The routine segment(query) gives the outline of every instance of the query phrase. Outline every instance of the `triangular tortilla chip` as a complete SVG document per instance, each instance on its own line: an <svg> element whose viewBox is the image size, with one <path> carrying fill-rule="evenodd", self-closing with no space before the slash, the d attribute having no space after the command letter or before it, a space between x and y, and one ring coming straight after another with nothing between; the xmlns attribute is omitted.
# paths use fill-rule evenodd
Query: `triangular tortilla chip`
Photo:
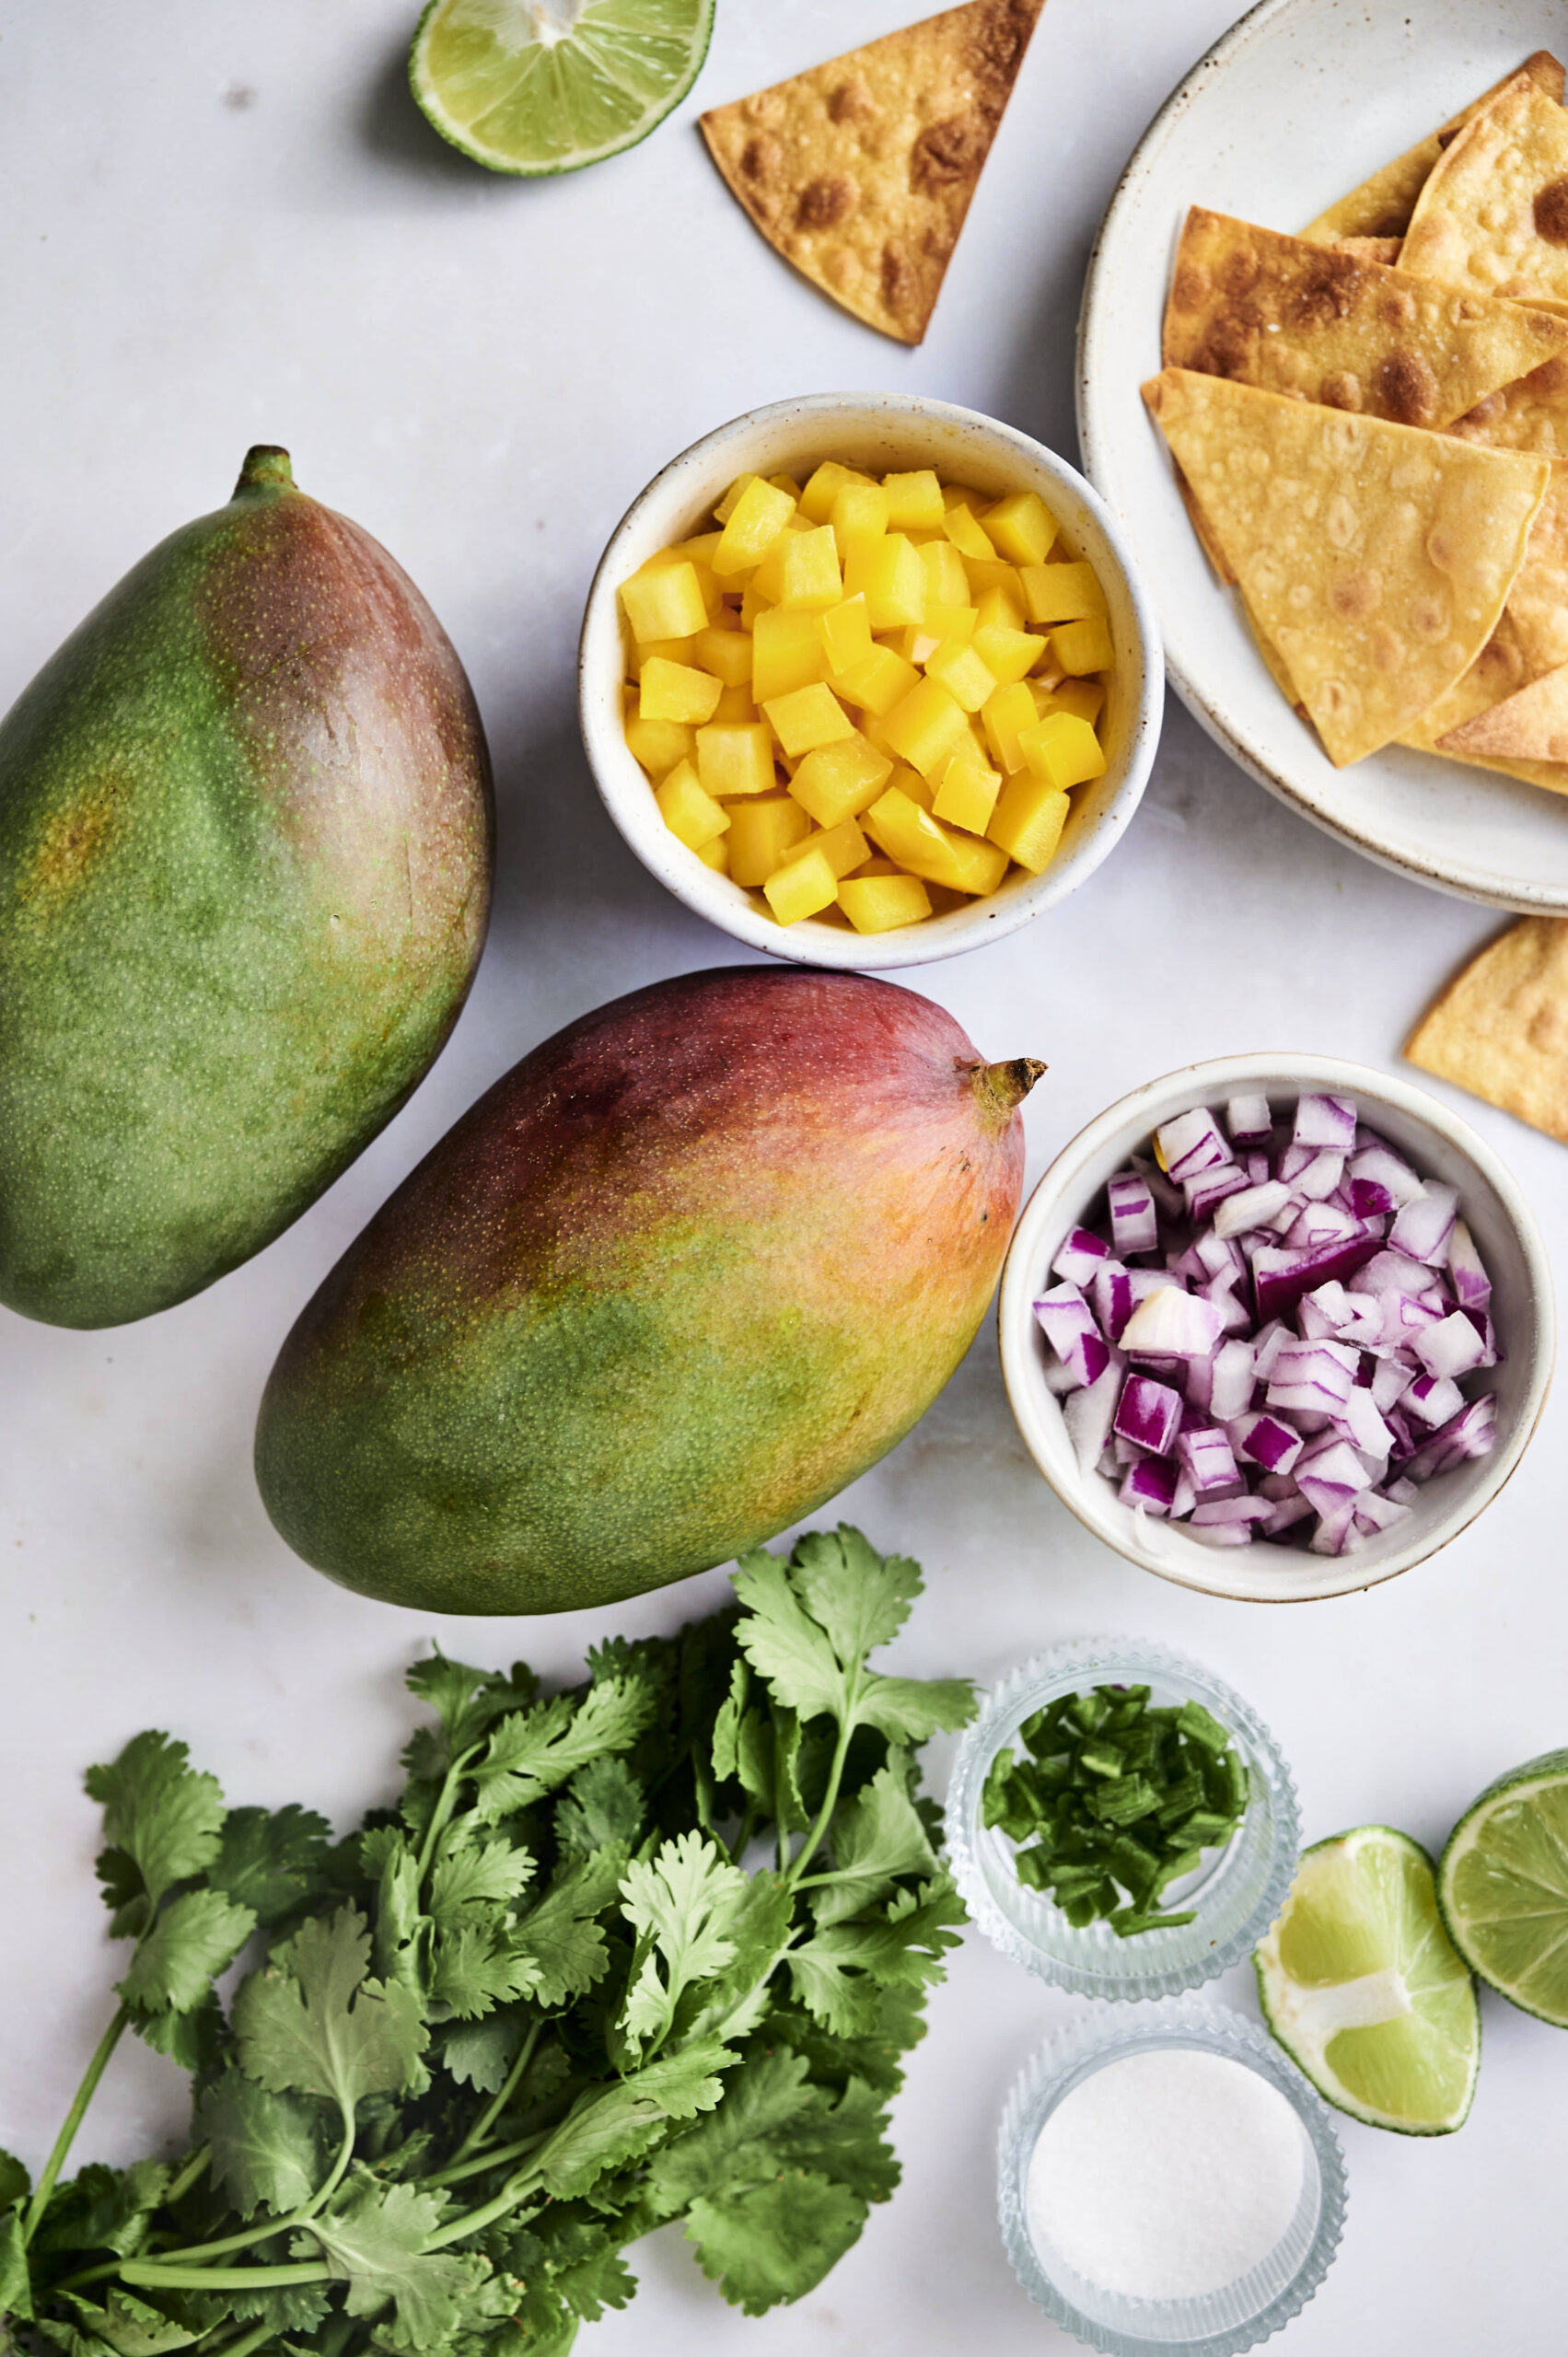
<svg viewBox="0 0 1568 2357"><path fill-rule="evenodd" d="M1355 256L1195 206L1190 209L1177 253L1163 331L1163 363L1411 425L1445 427L1509 384L1568 352L1568 320L1422 280Z"/></svg>
<svg viewBox="0 0 1568 2357"><path fill-rule="evenodd" d="M1477 753L1515 760L1568 763L1568 664L1547 673L1484 712L1446 732L1441 739L1442 749L1466 758Z"/></svg>
<svg viewBox="0 0 1568 2357"><path fill-rule="evenodd" d="M1519 691L1527 675L1516 632L1506 609L1497 629L1469 672L1397 739L1411 749L1503 774L1549 792L1568 795L1568 762L1516 760L1488 753L1452 749L1446 739L1480 714L1490 713Z"/></svg>
<svg viewBox="0 0 1568 2357"><path fill-rule="evenodd" d="M1402 236L1425 182L1455 134L1517 76L1511 74L1481 96L1434 134L1383 168L1311 222L1301 234L1318 243L1337 243L1347 238L1395 238ZM1518 71L1560 102L1564 94L1564 67L1550 52L1534 52Z"/></svg>
<svg viewBox="0 0 1568 2357"><path fill-rule="evenodd" d="M1512 384L1482 399L1471 411L1455 421L1450 430L1495 447L1532 450L1568 461L1568 357L1555 357Z"/></svg>
<svg viewBox="0 0 1568 2357"><path fill-rule="evenodd" d="M1415 207L1398 266L1400 273L1438 277L1481 294L1568 300L1568 111L1527 80L1516 80L1478 114L1449 147L1428 179Z"/></svg>
<svg viewBox="0 0 1568 2357"><path fill-rule="evenodd" d="M700 125L718 170L770 243L826 295L865 323L905 343L921 343L978 181L1044 0L970 0L970 4L919 22L748 98L703 113Z"/></svg>
<svg viewBox="0 0 1568 2357"><path fill-rule="evenodd" d="M1219 378L1172 368L1143 390L1262 631L1272 643L1337 767L1358 760L1393 739L1469 669L1496 626L1551 473L1548 462L1313 404Z"/></svg>
<svg viewBox="0 0 1568 2357"><path fill-rule="evenodd" d="M1553 1137L1568 1143L1568 920L1530 916L1513 924L1477 957L1444 992L1413 1032L1403 1052L1418 1068L1444 1078Z"/></svg>

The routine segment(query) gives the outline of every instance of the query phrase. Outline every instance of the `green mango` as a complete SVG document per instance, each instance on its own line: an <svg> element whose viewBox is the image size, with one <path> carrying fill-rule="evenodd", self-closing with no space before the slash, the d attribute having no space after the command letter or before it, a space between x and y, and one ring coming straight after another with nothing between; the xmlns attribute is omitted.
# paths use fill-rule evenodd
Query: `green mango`
<svg viewBox="0 0 1568 2357"><path fill-rule="evenodd" d="M188 1297L250 1258L303 1213L397 1111L441 1050L470 987L488 922L494 825L488 757L470 689L454 650L415 587L369 534L295 488L286 451L252 448L229 505L177 530L128 573L47 663L0 725L0 1301L41 1321L92 1329L144 1317Z"/></svg>
<svg viewBox="0 0 1568 2357"><path fill-rule="evenodd" d="M1043 1067L1028 1058L988 1065L950 1016L918 993L854 974L743 968L654 984L587 1016L534 1051L472 1108L398 1190L323 1283L284 1345L261 1406L255 1463L273 1522L305 1559L350 1588L424 1610L511 1614L603 1605L721 1562L816 1510L894 1446L942 1390L986 1313L1016 1213L1025 1156L1018 1105Z"/></svg>

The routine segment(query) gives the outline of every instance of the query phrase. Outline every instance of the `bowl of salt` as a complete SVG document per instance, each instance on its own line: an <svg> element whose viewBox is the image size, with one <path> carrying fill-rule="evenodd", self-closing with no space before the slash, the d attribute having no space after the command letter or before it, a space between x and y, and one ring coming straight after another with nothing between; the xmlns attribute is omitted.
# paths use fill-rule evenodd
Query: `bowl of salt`
<svg viewBox="0 0 1568 2357"><path fill-rule="evenodd" d="M1186 1996L1141 2007L1134 2025L1109 2026L1098 2015L1049 2042L1025 2069L1007 2101L999 2135L999 2214L1011 2262L1029 2297L1074 2337L1111 2357L1180 2351L1187 2357L1237 2357L1294 2318L1320 2285L1341 2240L1347 2200L1343 2155L1326 2107L1269 2038L1241 2015Z"/></svg>

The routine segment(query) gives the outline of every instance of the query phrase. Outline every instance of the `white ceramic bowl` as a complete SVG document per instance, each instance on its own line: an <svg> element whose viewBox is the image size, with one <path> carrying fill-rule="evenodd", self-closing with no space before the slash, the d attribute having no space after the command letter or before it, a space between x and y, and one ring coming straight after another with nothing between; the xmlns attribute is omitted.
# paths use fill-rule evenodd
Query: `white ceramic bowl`
<svg viewBox="0 0 1568 2357"><path fill-rule="evenodd" d="M741 942L802 964L846 969L911 967L954 955L1016 930L1083 883L1109 852L1133 816L1152 766L1163 710L1163 655L1157 624L1120 527L1091 486L1065 461L1019 432L975 412L914 395L812 394L755 411L717 428L669 463L633 503L609 542L589 592L580 644L579 698L582 735L596 784L617 827L645 866L691 910ZM617 596L620 584L659 549L706 527L713 505L741 471L802 474L828 457L877 472L929 466L996 496L1018 488L1038 491L1060 523L1062 552L1090 561L1106 592L1116 656L1101 726L1109 762L1105 776L1078 791L1057 858L1038 878L1016 872L994 895L908 928L868 937L818 919L781 927L740 886L711 870L664 825L647 779L624 742L620 697L623 660Z"/></svg>
<svg viewBox="0 0 1568 2357"><path fill-rule="evenodd" d="M1214 1595L1256 1601L1305 1601L1359 1590L1405 1571L1449 1542L1482 1511L1513 1473L1537 1425L1551 1381L1555 1346L1553 1295L1545 1243L1533 1214L1504 1163L1468 1125L1431 1096L1397 1078L1331 1057L1282 1054L1238 1055L1189 1066L1147 1084L1107 1109L1063 1149L1039 1182L1015 1232L1002 1280L999 1323L1003 1374L1020 1432L1047 1480L1079 1520L1128 1560L1167 1579ZM1307 1090L1347 1096L1420 1173L1453 1185L1493 1285L1493 1316L1505 1360L1489 1375L1498 1403L1495 1450L1425 1484L1409 1519L1343 1557L1325 1557L1268 1542L1222 1550L1121 1504L1109 1479L1079 1468L1057 1399L1046 1387L1044 1341L1031 1310L1068 1229L1084 1221L1109 1178L1160 1125L1182 1110L1261 1091L1279 1108Z"/></svg>

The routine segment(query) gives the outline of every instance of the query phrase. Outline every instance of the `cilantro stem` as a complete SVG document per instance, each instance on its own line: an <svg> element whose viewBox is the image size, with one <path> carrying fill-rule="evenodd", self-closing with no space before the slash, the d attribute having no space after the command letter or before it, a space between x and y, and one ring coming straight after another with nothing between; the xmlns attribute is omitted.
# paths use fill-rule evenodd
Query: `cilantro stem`
<svg viewBox="0 0 1568 2357"><path fill-rule="evenodd" d="M440 2187L448 2185L523 2156L541 2143L554 2131L552 2126L488 2153L482 2153L465 2162L453 2162L441 2170L422 2177L419 2181L422 2187Z"/></svg>
<svg viewBox="0 0 1568 2357"><path fill-rule="evenodd" d="M250 2353L258 2350L274 2334L276 2327L269 2321L256 2326L247 2332L226 2343L219 2343L217 2349L207 2351L207 2357L250 2357Z"/></svg>
<svg viewBox="0 0 1568 2357"><path fill-rule="evenodd" d="M474 1745L462 1751L449 1766L418 1854L416 1869L418 1881L422 1887L429 1871L436 1843L449 1821L455 1806L458 1789L464 1772L481 1747Z"/></svg>
<svg viewBox="0 0 1568 2357"><path fill-rule="evenodd" d="M854 1694L840 1726L823 1804L802 1849L785 1870L786 1878L792 1889L798 1887L803 1871L823 1839L836 1805L846 1762L849 1745L855 1723Z"/></svg>
<svg viewBox="0 0 1568 2357"><path fill-rule="evenodd" d="M354 2128L352 2117L345 2120L345 2131L336 2161L327 2177L308 2201L286 2215L272 2218L260 2225L220 2239L172 2248L159 2254L158 2263L186 2263L197 2267L213 2258L251 2247L308 2222L323 2207L340 2183L354 2150Z"/></svg>
<svg viewBox="0 0 1568 2357"><path fill-rule="evenodd" d="M125 2259L119 2269L121 2280L134 2288L173 2290L262 2290L331 2281L331 2270L325 2262L295 2262L254 2268L203 2268Z"/></svg>
<svg viewBox="0 0 1568 2357"><path fill-rule="evenodd" d="M206 2167L211 2156L209 2145L203 2144L198 2148L174 2180L164 2196L162 2207L171 2207L192 2189Z"/></svg>
<svg viewBox="0 0 1568 2357"><path fill-rule="evenodd" d="M426 2239L422 2246L423 2253L430 2254L478 2232L516 2209L528 2196L537 2182L538 2170L530 2169L517 2173L491 2201L472 2211L461 2213Z"/></svg>
<svg viewBox="0 0 1568 2357"><path fill-rule="evenodd" d="M471 2126L452 2155L453 2163L460 2162L466 2154L487 2140L494 2122L510 2100L527 2070L545 2024L541 2017L530 2025L522 2041L518 2054L502 2086ZM449 2165L440 2176L444 2178L451 2174Z"/></svg>
<svg viewBox="0 0 1568 2357"><path fill-rule="evenodd" d="M88 2064L31 2199L22 2227L22 2245L27 2247L38 2228L76 2133L101 2077L130 2019L129 2009L122 2003L105 2031Z"/></svg>

